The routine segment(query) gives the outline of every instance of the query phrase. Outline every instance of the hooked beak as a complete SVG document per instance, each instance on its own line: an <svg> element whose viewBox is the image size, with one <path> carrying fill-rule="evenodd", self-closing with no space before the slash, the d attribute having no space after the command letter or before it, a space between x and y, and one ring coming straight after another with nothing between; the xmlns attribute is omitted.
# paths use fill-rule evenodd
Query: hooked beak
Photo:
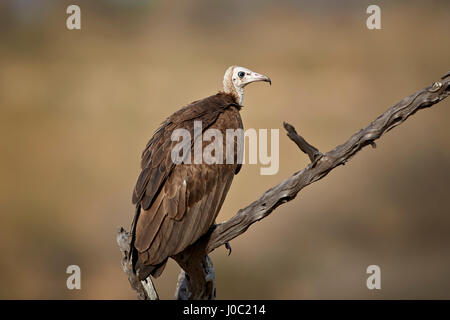
<svg viewBox="0 0 450 320"><path fill-rule="evenodd" d="M248 79L248 82L245 84L247 84L254 82L261 81L268 82L271 86L271 79L267 76L253 72L252 73Z"/></svg>

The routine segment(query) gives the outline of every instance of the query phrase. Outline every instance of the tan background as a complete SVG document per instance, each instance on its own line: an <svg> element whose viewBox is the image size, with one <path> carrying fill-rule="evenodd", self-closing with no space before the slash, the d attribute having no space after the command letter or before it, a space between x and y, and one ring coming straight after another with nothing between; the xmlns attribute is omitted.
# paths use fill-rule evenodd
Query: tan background
<svg viewBox="0 0 450 320"><path fill-rule="evenodd" d="M67 31L65 8L74 1L1 1L0 7L0 215L0 298L132 299L136 298L121 270L115 235L118 225L128 228L132 218L131 192L138 174L140 153L160 121L185 104L215 93L220 87L225 68L235 63L271 76L274 85L255 84L247 88L242 115L246 128L280 128L280 171L274 176L259 176L259 166L246 165L235 179L218 221L228 218L274 184L303 168L309 161L285 135L281 124L286 119L323 152L339 144L399 100L432 82L450 70L450 7L448 1L401 2L377 1L382 9L382 30L370 31L365 27L367 1L317 1L313 7L309 1L181 1L176 4L163 1L131 1L76 1L82 8L82 31ZM231 243L234 252L228 257L223 247L211 254L216 268L218 298L270 299L353 298L450 298L450 141L450 99L428 110L422 111L379 141L377 150L368 148L321 181L303 190L294 201L286 204ZM172 261L156 284L162 298L172 298L178 267ZM82 267L82 291L67 291L65 268L72 263ZM382 266L382 290L376 292L366 289L366 268L373 263Z"/></svg>

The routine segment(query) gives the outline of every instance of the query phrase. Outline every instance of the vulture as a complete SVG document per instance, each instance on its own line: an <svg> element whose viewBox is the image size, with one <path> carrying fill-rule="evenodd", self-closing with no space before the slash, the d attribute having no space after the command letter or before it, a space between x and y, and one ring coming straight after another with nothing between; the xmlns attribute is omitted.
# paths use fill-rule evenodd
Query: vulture
<svg viewBox="0 0 450 320"><path fill-rule="evenodd" d="M235 174L239 172L242 162L226 163L174 163L171 154L178 141L172 141L173 130L186 129L193 138L194 128L194 121L201 121L203 133L206 129L218 129L225 137L227 129L244 129L240 114L245 86L253 82L260 81L271 82L269 77L238 66L231 66L226 70L223 81L223 91L185 106L167 118L154 133L141 155L141 171L133 191L132 202L137 207L131 228L130 256L133 270L141 281L150 275L154 277L160 276L169 258L181 252L205 234L215 222ZM193 151L195 140L202 137L194 137L190 147ZM234 159L237 159L237 148L233 148ZM223 156L228 151L224 145ZM203 147L207 144L201 139Z"/></svg>

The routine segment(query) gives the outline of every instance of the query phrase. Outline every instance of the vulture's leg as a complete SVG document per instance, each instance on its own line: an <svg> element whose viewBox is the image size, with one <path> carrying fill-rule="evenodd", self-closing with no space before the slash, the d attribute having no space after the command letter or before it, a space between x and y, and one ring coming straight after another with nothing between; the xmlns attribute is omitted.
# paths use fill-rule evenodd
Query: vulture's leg
<svg viewBox="0 0 450 320"><path fill-rule="evenodd" d="M179 265L182 269L179 276L175 296L176 299L183 300L214 300L216 296L214 267L211 260L206 253L206 246L208 242L208 237L202 237L196 242L178 254L172 257Z"/></svg>
<svg viewBox="0 0 450 320"><path fill-rule="evenodd" d="M216 295L215 280L215 274L211 259L206 255L201 262L201 264L194 264L190 263L182 268L178 277L177 285L175 295L175 299L180 300L215 300ZM189 270L186 273L185 269ZM176 261L180 264L179 260Z"/></svg>

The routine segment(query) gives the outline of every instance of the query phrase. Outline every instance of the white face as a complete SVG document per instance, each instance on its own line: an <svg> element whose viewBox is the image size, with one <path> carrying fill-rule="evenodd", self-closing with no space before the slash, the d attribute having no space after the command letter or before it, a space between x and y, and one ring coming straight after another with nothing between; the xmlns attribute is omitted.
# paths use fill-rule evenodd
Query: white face
<svg viewBox="0 0 450 320"><path fill-rule="evenodd" d="M266 76L252 71L246 68L237 66L239 67L234 68L232 76L232 82L236 89L242 89L248 84L252 82L259 81L265 81L271 83L271 82L270 78Z"/></svg>

